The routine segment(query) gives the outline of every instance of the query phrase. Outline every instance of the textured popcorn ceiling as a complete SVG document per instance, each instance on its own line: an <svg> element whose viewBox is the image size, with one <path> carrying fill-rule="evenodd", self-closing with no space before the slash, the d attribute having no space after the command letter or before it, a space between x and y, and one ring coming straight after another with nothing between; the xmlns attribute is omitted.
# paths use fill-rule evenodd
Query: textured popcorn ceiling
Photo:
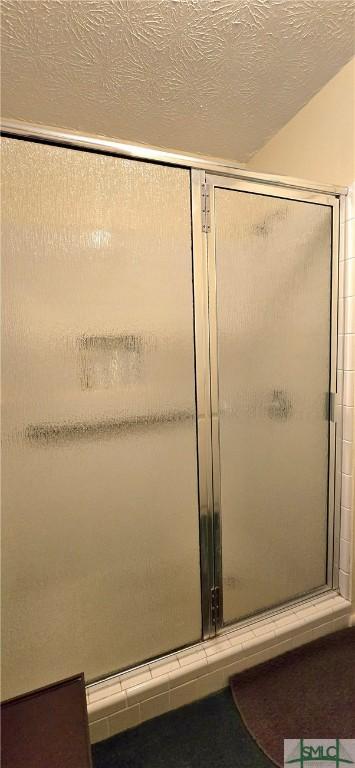
<svg viewBox="0 0 355 768"><path fill-rule="evenodd" d="M3 67L2 82L2 113L4 117L60 126L135 141L245 161L302 107L353 55L354 5L352 0L2 0Z"/></svg>

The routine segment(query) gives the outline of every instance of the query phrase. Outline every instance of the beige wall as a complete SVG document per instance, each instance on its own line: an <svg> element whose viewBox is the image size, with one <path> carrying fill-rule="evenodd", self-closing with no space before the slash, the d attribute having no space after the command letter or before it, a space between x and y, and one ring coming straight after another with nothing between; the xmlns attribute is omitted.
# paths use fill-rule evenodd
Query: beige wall
<svg viewBox="0 0 355 768"><path fill-rule="evenodd" d="M309 179L320 182L350 185L355 178L355 157L354 146L355 124L355 56L285 126L252 157L247 167L258 170Z"/></svg>
<svg viewBox="0 0 355 768"><path fill-rule="evenodd" d="M321 182L339 184L349 186L353 184L355 179L355 58L353 58L284 127L253 156L246 167L260 171L308 179ZM355 604L355 568L353 568L353 601ZM354 222L353 217L347 228L348 234ZM348 244L348 257L354 255L349 253L352 244ZM355 499L353 499L353 511L355 508ZM354 216L353 209L350 217Z"/></svg>

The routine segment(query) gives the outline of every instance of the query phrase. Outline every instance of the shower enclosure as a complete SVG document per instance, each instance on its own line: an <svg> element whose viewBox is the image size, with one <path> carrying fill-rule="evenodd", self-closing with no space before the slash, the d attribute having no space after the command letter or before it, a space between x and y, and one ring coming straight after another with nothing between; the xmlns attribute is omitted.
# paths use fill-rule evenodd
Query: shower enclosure
<svg viewBox="0 0 355 768"><path fill-rule="evenodd" d="M127 148L108 141L25 129L3 136L2 250L3 254L3 475L4 693L8 697L84 669L88 682L223 632L228 625L309 594L337 587L338 509L335 402L336 390L337 290L340 189L254 176L247 172L153 150Z"/></svg>

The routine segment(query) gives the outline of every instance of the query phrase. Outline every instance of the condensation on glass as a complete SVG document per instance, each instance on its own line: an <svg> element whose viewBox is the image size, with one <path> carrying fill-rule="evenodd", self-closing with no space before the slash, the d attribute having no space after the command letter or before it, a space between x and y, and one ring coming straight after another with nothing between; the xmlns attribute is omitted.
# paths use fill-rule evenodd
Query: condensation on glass
<svg viewBox="0 0 355 768"><path fill-rule="evenodd" d="M201 637L193 325L190 184L190 171L12 139L2 140L3 213L2 232L4 312L3 359L3 521L4 627L2 659L6 671L2 695L10 696L83 670L89 680L197 640Z"/></svg>
<svg viewBox="0 0 355 768"><path fill-rule="evenodd" d="M330 357L331 217L331 207L226 189L216 188L215 209L220 439L220 476L224 618L226 623L287 600L326 584L328 471L328 408Z"/></svg>

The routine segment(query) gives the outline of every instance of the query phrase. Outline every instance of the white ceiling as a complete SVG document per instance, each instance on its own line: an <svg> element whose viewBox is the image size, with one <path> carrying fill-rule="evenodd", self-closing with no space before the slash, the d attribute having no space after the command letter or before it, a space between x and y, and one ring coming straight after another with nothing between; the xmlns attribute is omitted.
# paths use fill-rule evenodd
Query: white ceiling
<svg viewBox="0 0 355 768"><path fill-rule="evenodd" d="M4 117L60 126L138 142L245 161L302 107L351 57L354 51L354 0L2 0L2 113Z"/></svg>

